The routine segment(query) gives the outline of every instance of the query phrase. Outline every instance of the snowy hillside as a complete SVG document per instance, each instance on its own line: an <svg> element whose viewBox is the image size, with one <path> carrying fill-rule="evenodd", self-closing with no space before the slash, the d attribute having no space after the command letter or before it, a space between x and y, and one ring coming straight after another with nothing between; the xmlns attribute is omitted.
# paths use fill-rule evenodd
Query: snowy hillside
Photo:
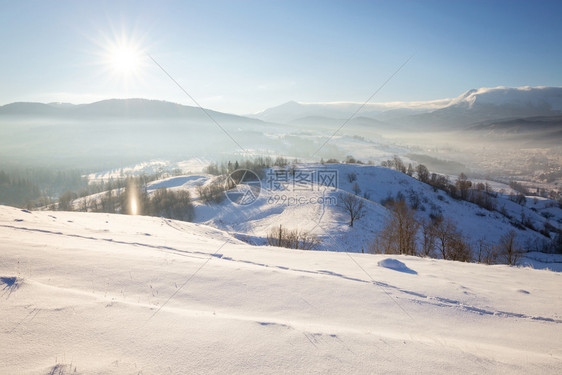
<svg viewBox="0 0 562 375"><path fill-rule="evenodd" d="M541 198L534 199L529 197L524 207L508 199L507 193L513 191L506 185L493 182L492 187L497 191L505 189L506 195L499 194L497 198L497 209L504 212L488 211L472 203L452 198L445 193L402 173L383 167L340 164L300 164L297 169L305 171L333 171L337 175L338 183L337 189L325 189L316 185L307 189L289 186L284 192L268 188L268 172L263 181L259 198L249 206L235 205L226 199L219 204L204 204L198 201L196 185L211 183L213 176L201 174L156 181L149 185L149 193L159 187L175 189L188 189L195 200L195 221L235 233L242 239L253 244L265 244L267 235L272 228L281 225L286 228L310 231L323 240L319 248L324 250L360 252L368 250L389 214L388 209L379 204L385 199L402 194L408 202L417 201L419 205L417 214L420 219L439 214L454 220L463 233L471 238L473 245L480 240L496 244L501 236L512 230L516 231L518 240L525 249L531 249L532 245L548 239L536 231L516 227L512 224L523 216L529 220L537 230L544 228L546 223L557 228L562 227L562 210L552 201ZM359 196L366 196L366 215L350 228L348 215L337 205L338 194L343 191L351 193L356 182L361 190ZM356 175L356 181L350 183L347 177L352 174ZM452 182L457 177L451 177Z"/></svg>
<svg viewBox="0 0 562 375"><path fill-rule="evenodd" d="M32 212L0 206L0 359L0 372L8 374L89 373L119 374L254 373L407 373L438 374L463 373L556 374L562 365L560 274L548 271L461 263L412 257L299 251L270 247L254 247L236 240L225 233L207 226L146 217L86 213Z"/></svg>

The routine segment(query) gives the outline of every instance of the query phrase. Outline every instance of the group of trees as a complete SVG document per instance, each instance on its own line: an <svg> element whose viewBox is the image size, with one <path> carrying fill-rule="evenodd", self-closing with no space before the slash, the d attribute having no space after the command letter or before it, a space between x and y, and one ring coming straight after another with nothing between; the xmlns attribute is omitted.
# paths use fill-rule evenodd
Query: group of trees
<svg viewBox="0 0 562 375"><path fill-rule="evenodd" d="M45 206L51 202L51 197L56 197L62 192L67 190L78 189L88 184L78 170L55 170L47 168L20 168L12 167L5 170L0 170L0 204L4 204L19 207L24 207L30 209L40 206Z"/></svg>
<svg viewBox="0 0 562 375"><path fill-rule="evenodd" d="M271 229L267 237L268 243L271 246L283 247L295 249L308 250L316 248L322 242L317 237L307 232L304 232L297 229L290 230L282 227L282 225L280 225Z"/></svg>
<svg viewBox="0 0 562 375"><path fill-rule="evenodd" d="M262 157L260 156L253 159L248 159L240 161L236 160L233 162L229 161L218 164L213 162L204 169L207 173L219 176L222 175L227 175L239 169L245 169L250 170L257 174L260 178L263 177L264 171L267 168L274 167L284 167L290 164L288 160L289 159L279 156L274 159L270 157ZM292 161L295 163L299 161Z"/></svg>
<svg viewBox="0 0 562 375"><path fill-rule="evenodd" d="M414 209L410 208L404 200L391 200L386 207L390 209L390 215L387 219L381 231L372 244L370 251L376 253L414 255L430 257L438 257L444 259L468 262L474 259L480 262L490 264L501 262L511 265L516 264L522 252L516 240L516 232L512 230L505 234L496 245L491 245L482 240L479 241L475 249L467 237L465 237L454 221L450 218L439 215L428 218L418 218Z"/></svg>
<svg viewBox="0 0 562 375"><path fill-rule="evenodd" d="M228 188L226 181L226 176L220 175L222 176L217 177L207 184L205 185L197 185L197 192L201 201L206 204L213 203L219 203L223 201L225 197L225 192Z"/></svg>
<svg viewBox="0 0 562 375"><path fill-rule="evenodd" d="M407 167L402 160L402 159L396 155L393 158L385 161L381 162L381 166L394 169L402 173L406 174L410 176L413 176L415 170L414 169L411 163L409 163Z"/></svg>
<svg viewBox="0 0 562 375"><path fill-rule="evenodd" d="M194 210L189 192L187 191L173 191L163 188L155 190L153 194L149 195L145 189L145 185L140 184L141 178L127 178L123 188L119 188L108 190L100 196L95 196L90 198L84 197L80 198L76 193L71 192L67 192L61 195L56 205L50 208L67 211L73 211L96 212L130 214L140 214L148 216L154 216L187 221L192 221L194 216Z"/></svg>
<svg viewBox="0 0 562 375"><path fill-rule="evenodd" d="M488 183L481 183L473 184L464 173L460 174L456 181L455 180L452 184L447 176L435 173L431 173L426 166L422 164L418 164L415 168L410 164L406 167L405 163L396 155L392 160L382 161L381 166L391 168L413 177L415 175L419 181L431 185L435 190L439 189L447 193L454 198L468 201L476 204L488 210L496 210L495 193Z"/></svg>
<svg viewBox="0 0 562 375"><path fill-rule="evenodd" d="M29 206L34 201L38 199L42 194L38 185L25 178L15 178L11 177L1 169L0 174L0 204L3 204L22 207L23 206Z"/></svg>
<svg viewBox="0 0 562 375"><path fill-rule="evenodd" d="M388 205L391 214L387 219L381 232L374 243L375 252L382 252L392 254L398 254L417 255L416 242L416 237L421 223L415 219L413 210L409 208L405 201L401 200L399 201L394 201Z"/></svg>

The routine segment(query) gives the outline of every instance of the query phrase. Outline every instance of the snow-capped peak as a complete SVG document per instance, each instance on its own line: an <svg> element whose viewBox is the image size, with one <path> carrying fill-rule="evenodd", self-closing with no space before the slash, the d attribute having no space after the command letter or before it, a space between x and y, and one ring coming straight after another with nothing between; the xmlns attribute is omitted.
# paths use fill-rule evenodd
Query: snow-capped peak
<svg viewBox="0 0 562 375"><path fill-rule="evenodd" d="M514 88L499 86L500 87L473 89L465 92L454 100L450 105L467 105L471 108L476 104L492 105L497 106L526 107L543 108L546 110L558 111L562 110L562 87L547 87L541 86L533 87L527 86Z"/></svg>

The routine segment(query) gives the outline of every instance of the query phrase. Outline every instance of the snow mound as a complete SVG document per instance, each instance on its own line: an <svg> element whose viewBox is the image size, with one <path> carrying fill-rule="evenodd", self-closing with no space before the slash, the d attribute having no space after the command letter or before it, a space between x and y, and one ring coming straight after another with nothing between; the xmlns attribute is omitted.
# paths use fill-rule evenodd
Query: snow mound
<svg viewBox="0 0 562 375"><path fill-rule="evenodd" d="M378 262L378 266L390 269L401 272L413 274L417 274L417 272L409 268L402 262L395 259L389 258L388 258Z"/></svg>

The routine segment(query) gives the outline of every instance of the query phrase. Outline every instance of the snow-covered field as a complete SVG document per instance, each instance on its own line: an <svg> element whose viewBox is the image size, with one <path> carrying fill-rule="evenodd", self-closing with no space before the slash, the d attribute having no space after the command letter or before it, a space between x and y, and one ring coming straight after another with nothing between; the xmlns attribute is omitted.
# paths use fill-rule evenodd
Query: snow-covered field
<svg viewBox="0 0 562 375"><path fill-rule="evenodd" d="M92 373L96 374L281 373L402 373L449 374L453 373L558 374L562 366L562 300L560 292L562 274L545 270L481 265L413 257L307 251L251 246L209 226L157 218L87 213L29 212L0 205L0 374Z"/></svg>

